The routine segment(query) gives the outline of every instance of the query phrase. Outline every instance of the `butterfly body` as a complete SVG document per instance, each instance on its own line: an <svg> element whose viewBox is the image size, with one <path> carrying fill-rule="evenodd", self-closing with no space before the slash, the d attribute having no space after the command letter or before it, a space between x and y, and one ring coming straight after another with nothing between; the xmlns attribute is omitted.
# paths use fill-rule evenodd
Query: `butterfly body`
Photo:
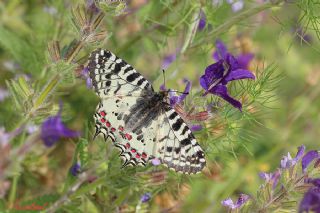
<svg viewBox="0 0 320 213"><path fill-rule="evenodd" d="M91 80L96 94L100 97L101 101L94 116L95 120L96 135L103 134L106 140L109 136L120 151L120 156L124 161L123 166L132 165L140 165L144 166L153 159L158 159L162 163L176 171L190 174L200 172L205 165L205 161L204 154L201 148L197 143L192 133L186 124L176 111L172 108L168 102L168 95L167 91L155 92L149 82L138 72L123 60L119 58L109 51L98 49L90 54L88 66Z"/></svg>

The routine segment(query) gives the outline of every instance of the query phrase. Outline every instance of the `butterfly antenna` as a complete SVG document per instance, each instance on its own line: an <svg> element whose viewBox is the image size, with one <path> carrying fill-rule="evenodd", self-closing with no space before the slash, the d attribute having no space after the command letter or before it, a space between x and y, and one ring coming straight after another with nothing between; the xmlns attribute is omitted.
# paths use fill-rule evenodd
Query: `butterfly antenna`
<svg viewBox="0 0 320 213"><path fill-rule="evenodd" d="M170 91L175 92L176 92L176 93L188 95L190 93L188 92L181 92L173 90Z"/></svg>
<svg viewBox="0 0 320 213"><path fill-rule="evenodd" d="M166 83L165 74L165 70L164 69L162 70L163 74L163 78L164 84L164 88L166 88Z"/></svg>

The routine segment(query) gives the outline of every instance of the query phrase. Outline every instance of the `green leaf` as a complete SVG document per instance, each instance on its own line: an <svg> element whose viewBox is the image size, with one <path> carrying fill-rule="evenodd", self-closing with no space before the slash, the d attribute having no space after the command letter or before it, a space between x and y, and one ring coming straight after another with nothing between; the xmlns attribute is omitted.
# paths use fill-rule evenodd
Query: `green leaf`
<svg viewBox="0 0 320 213"><path fill-rule="evenodd" d="M41 57L37 55L33 48L32 44L27 43L25 38L19 37L16 33L9 30L2 26L0 26L0 45L10 52L17 62L24 68L25 68L27 73L31 73L36 74L41 70L42 65L41 60L39 60Z"/></svg>

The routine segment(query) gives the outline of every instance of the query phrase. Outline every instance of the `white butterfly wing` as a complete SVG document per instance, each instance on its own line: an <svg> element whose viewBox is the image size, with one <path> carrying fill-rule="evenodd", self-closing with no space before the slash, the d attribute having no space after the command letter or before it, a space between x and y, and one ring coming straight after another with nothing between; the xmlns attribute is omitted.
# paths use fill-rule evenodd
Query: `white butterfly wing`
<svg viewBox="0 0 320 213"><path fill-rule="evenodd" d="M138 116L130 120L131 125L128 125L128 117L135 111L139 111L145 102L156 94L153 89L150 83L133 68L123 60L119 58L109 51L98 49L90 55L88 67L94 88L101 101L95 114L96 128L96 135L102 133L106 140L108 136L113 140L114 144L121 151L120 155L124 160L124 166L129 165L141 165L145 166L148 161L155 158L159 159L162 163L175 170L185 173L196 173L202 170L205 165L205 161L203 152L197 143L192 133L180 116L167 103L161 102L162 106L146 108L150 111L141 113L141 116L147 115L151 118L143 118L147 121L144 125L135 125L134 120L138 124L140 120Z"/></svg>

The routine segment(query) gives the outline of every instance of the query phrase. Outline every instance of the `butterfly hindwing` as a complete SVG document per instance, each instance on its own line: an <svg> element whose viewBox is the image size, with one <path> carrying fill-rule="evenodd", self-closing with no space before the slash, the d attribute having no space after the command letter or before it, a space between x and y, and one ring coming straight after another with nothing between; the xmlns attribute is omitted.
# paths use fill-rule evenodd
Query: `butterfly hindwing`
<svg viewBox="0 0 320 213"><path fill-rule="evenodd" d="M95 119L96 135L102 133L106 140L109 136L120 151L120 155L124 162L123 166L132 165L140 165L145 166L147 162L155 158L170 168L183 173L196 173L202 170L205 164L204 154L201 148L197 143L192 133L186 124L176 111L170 107L159 93L155 93L150 83L130 65L109 51L99 49L92 52L89 58L88 67L92 83L96 93L101 99L94 117Z"/></svg>

